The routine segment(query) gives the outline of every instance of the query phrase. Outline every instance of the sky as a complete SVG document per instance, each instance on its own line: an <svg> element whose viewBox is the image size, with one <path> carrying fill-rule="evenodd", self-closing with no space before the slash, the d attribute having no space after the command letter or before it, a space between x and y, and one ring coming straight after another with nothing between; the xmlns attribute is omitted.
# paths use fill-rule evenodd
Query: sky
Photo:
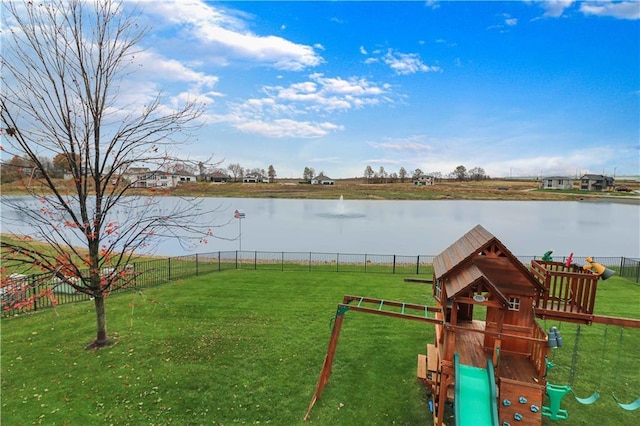
<svg viewBox="0 0 640 426"><path fill-rule="evenodd" d="M168 103L197 98L206 103L205 124L181 151L192 160L216 159L222 168L236 162L246 169L274 167L279 178L300 178L306 166L333 178L363 177L366 166L392 174L399 170L450 173L458 166L481 167L490 177L571 176L593 173L621 176L640 174L640 2L632 1L414 1L298 1L216 2L196 0L148 1L139 2L140 21L151 28L143 43L138 66L125 94L134 100L162 90Z"/></svg>

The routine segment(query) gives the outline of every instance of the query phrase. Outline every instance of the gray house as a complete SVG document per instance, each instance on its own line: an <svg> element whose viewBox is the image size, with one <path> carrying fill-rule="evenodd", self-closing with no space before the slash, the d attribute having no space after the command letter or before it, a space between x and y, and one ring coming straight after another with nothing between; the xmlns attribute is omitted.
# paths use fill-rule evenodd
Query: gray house
<svg viewBox="0 0 640 426"><path fill-rule="evenodd" d="M552 176L550 177L546 177L542 179L540 186L541 189L558 190L569 189L573 189L573 179L567 177L557 176Z"/></svg>
<svg viewBox="0 0 640 426"><path fill-rule="evenodd" d="M221 170L216 170L211 173L204 175L204 179L206 182L219 183L225 183L230 182L231 178L228 174Z"/></svg>
<svg viewBox="0 0 640 426"><path fill-rule="evenodd" d="M613 178L604 175L588 174L584 174L580 179L580 190L595 191L602 191L613 190L615 186L615 182Z"/></svg>

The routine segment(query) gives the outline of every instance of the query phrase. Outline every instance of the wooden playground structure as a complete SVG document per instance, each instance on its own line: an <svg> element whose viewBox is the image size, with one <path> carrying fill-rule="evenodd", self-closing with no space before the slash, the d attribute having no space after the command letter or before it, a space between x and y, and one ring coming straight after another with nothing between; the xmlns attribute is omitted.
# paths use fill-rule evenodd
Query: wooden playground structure
<svg viewBox="0 0 640 426"><path fill-rule="evenodd" d="M596 315L594 310L597 288L601 273L579 265L535 259L529 268L522 264L498 239L479 224L434 258L433 293L436 305L428 306L356 296L346 296L338 306L327 352L314 394L304 418L306 421L329 379L344 315L349 310L425 322L435 326L434 341L427 344L425 354L418 354L417 377L427 388L431 396L430 407L435 425L444 425L445 407L453 402L456 425L541 425L543 416L553 420L565 419L568 413L560 408L562 397L571 391L571 386L559 386L547 382L547 371L553 365L549 360L549 351L559 337L553 330L549 334L536 322L537 318L584 325L601 324L640 328L640 320ZM639 399L631 404L618 403L625 410L634 410L640 407ZM597 399L595 395L580 402L587 405ZM545 407L545 394L550 402Z"/></svg>

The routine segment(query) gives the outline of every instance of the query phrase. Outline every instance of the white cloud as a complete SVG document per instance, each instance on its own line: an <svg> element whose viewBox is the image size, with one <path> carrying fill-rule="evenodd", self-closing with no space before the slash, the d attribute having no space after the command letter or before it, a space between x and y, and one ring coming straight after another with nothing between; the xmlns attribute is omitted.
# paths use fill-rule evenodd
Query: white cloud
<svg viewBox="0 0 640 426"><path fill-rule="evenodd" d="M303 138L311 138L324 136L332 132L343 130L343 126L326 121L300 120L301 117L319 113L325 116L339 112L357 109L385 102L391 102L390 86L385 84L377 84L364 78L354 77L349 78L327 77L319 73L309 75L309 80L293 83L288 86L265 86L262 90L265 96L261 98L251 98L239 103L230 103L225 106L227 113L212 117L212 121L220 123L224 122L241 131L274 138L294 137Z"/></svg>
<svg viewBox="0 0 640 426"><path fill-rule="evenodd" d="M558 17L562 16L565 10L571 6L574 2L574 0L546 0L538 2L545 10L544 17Z"/></svg>
<svg viewBox="0 0 640 426"><path fill-rule="evenodd" d="M321 123L304 121L297 121L289 119L277 119L270 122L256 120L245 122L238 122L236 128L244 132L258 134L274 138L284 138L288 137L307 138L314 138L324 136L331 132L340 130L341 126L326 122Z"/></svg>
<svg viewBox="0 0 640 426"><path fill-rule="evenodd" d="M323 60L314 50L311 46L295 43L278 36L269 35L263 36L255 34L247 29L244 20L235 16L229 10L196 0L162 1L145 3L145 10L163 18L168 22L180 28L181 33L190 44L195 41L206 44L206 52L213 57L250 61L257 65L268 66L285 70L298 71L321 64ZM228 61L220 60L221 64Z"/></svg>
<svg viewBox="0 0 640 426"><path fill-rule="evenodd" d="M621 19L636 20L640 19L640 3L636 1L624 1L626 2L612 3L614 2L581 3L580 7L580 11L586 15L606 16Z"/></svg>
<svg viewBox="0 0 640 426"><path fill-rule="evenodd" d="M426 0L424 5L434 10L440 8L439 2L436 0Z"/></svg>
<svg viewBox="0 0 640 426"><path fill-rule="evenodd" d="M423 63L418 54L408 54L402 53L389 49L383 58L384 63L390 66L396 74L405 75L414 74L420 72L429 72L440 71L439 66L428 66Z"/></svg>
<svg viewBox="0 0 640 426"><path fill-rule="evenodd" d="M415 135L404 138L391 138L381 142L377 142L373 141L368 143L372 147L390 151L401 152L407 151L416 153L432 151L434 147L426 142L431 138L425 135Z"/></svg>
<svg viewBox="0 0 640 426"><path fill-rule="evenodd" d="M359 50L361 54L365 55L369 54L368 53L364 46L360 46Z"/></svg>

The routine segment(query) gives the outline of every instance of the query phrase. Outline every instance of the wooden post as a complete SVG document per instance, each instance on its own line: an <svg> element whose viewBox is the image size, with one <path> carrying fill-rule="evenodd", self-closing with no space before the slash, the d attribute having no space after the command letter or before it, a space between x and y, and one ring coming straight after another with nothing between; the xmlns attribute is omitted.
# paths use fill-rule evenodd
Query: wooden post
<svg viewBox="0 0 640 426"><path fill-rule="evenodd" d="M308 420L311 411L315 403L320 397L324 387L328 382L331 373L333 361L344 316L344 312L339 304L336 313L335 320L333 325L332 332L327 352L314 394L304 417L304 421Z"/></svg>

